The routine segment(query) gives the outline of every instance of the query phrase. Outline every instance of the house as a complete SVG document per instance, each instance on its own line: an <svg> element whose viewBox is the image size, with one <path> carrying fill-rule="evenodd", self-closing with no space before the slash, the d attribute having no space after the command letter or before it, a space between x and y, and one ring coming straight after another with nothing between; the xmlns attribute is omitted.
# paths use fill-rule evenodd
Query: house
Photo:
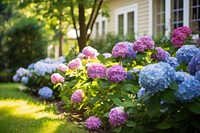
<svg viewBox="0 0 200 133"><path fill-rule="evenodd" d="M103 36L109 32L116 34L123 34L121 35L131 34L135 33L136 37L146 34L159 36L160 35L164 35L168 36L171 31L177 27L186 26L190 27L192 29L194 34L200 35L200 0L108 0L104 2L108 7L110 16L109 18L101 17L101 13L97 18L93 29L92 38Z"/></svg>

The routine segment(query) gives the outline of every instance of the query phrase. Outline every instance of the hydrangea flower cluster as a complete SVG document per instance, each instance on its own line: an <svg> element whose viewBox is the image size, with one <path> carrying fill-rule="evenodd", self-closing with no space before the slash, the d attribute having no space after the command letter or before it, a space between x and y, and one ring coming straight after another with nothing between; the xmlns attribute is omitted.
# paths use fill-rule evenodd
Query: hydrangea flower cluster
<svg viewBox="0 0 200 133"><path fill-rule="evenodd" d="M72 103L81 103L79 102L83 101L85 95L83 90L77 90L72 94L71 99Z"/></svg>
<svg viewBox="0 0 200 133"><path fill-rule="evenodd" d="M197 80L192 76L193 77L190 77L186 79L180 84L179 84L177 92L175 92L175 95L177 99L178 100L182 102L189 102L200 96L200 82Z"/></svg>
<svg viewBox="0 0 200 133"><path fill-rule="evenodd" d="M62 63L58 65L57 68L59 71L66 72L68 70L68 66L66 66L66 65Z"/></svg>
<svg viewBox="0 0 200 133"><path fill-rule="evenodd" d="M86 59L95 59L98 54L98 51L90 46L85 47L82 51L82 53Z"/></svg>
<svg viewBox="0 0 200 133"><path fill-rule="evenodd" d="M124 42L120 42L118 43L113 47L112 52L113 57L117 58L118 57L125 58L128 54L129 52L128 47Z"/></svg>
<svg viewBox="0 0 200 133"><path fill-rule="evenodd" d="M107 77L110 82L118 83L123 80L125 79L127 74L125 70L122 66L118 65L115 65L111 67L107 70Z"/></svg>
<svg viewBox="0 0 200 133"><path fill-rule="evenodd" d="M29 70L34 69L34 67L35 63L31 63L28 67Z"/></svg>
<svg viewBox="0 0 200 133"><path fill-rule="evenodd" d="M135 76L133 74L135 73L134 70L129 70L127 73L126 80L130 81L135 79Z"/></svg>
<svg viewBox="0 0 200 133"><path fill-rule="evenodd" d="M29 79L27 76L23 76L25 77L22 77L21 82L22 83L27 84Z"/></svg>
<svg viewBox="0 0 200 133"><path fill-rule="evenodd" d="M103 53L102 55L106 58L108 58L112 57L112 54L108 53Z"/></svg>
<svg viewBox="0 0 200 133"><path fill-rule="evenodd" d="M46 99L51 97L53 93L52 89L51 89L48 87L43 87L38 91L38 95L41 97Z"/></svg>
<svg viewBox="0 0 200 133"><path fill-rule="evenodd" d="M90 116L85 122L85 126L90 130L96 130L100 128L102 122L101 122L100 118L94 116Z"/></svg>
<svg viewBox="0 0 200 133"><path fill-rule="evenodd" d="M165 62L171 65L172 67L177 68L179 65L177 58L173 57L168 57L162 61Z"/></svg>
<svg viewBox="0 0 200 133"><path fill-rule="evenodd" d="M156 54L152 54L151 57L151 58L155 59L159 61L165 60L167 58L171 56L168 52L164 50L160 47L156 47L155 50L158 52Z"/></svg>
<svg viewBox="0 0 200 133"><path fill-rule="evenodd" d="M133 43L127 42L124 43L128 46L128 52L127 57L132 58L130 59L134 59L136 57L136 53L133 49Z"/></svg>
<svg viewBox="0 0 200 133"><path fill-rule="evenodd" d="M200 52L198 55L194 56L191 60L188 65L188 71L189 71L191 75L195 75L196 72L200 70Z"/></svg>
<svg viewBox="0 0 200 133"><path fill-rule="evenodd" d="M200 70L198 71L197 71L195 75L195 79L197 79L200 83Z"/></svg>
<svg viewBox="0 0 200 133"><path fill-rule="evenodd" d="M13 81L15 82L19 82L20 80L20 78L16 73L13 77Z"/></svg>
<svg viewBox="0 0 200 133"><path fill-rule="evenodd" d="M176 59L177 57L178 61L180 64L185 63L189 63L192 58L197 55L200 54L200 49L198 48L194 45L184 45L184 46L177 50L176 55Z"/></svg>
<svg viewBox="0 0 200 133"><path fill-rule="evenodd" d="M105 78L106 76L106 69L104 65L100 63L94 63L96 64L92 64L88 67L87 72L88 77L93 79L100 78Z"/></svg>
<svg viewBox="0 0 200 133"><path fill-rule="evenodd" d="M85 55L84 57L83 53L79 53L77 57L78 58L81 60L84 59Z"/></svg>
<svg viewBox="0 0 200 133"><path fill-rule="evenodd" d="M110 112L109 113L109 122L112 127L120 126L121 125L125 124L125 122L126 122L128 118L128 114L125 112L124 111L124 107L121 106L119 107L112 108Z"/></svg>
<svg viewBox="0 0 200 133"><path fill-rule="evenodd" d="M75 70L81 67L82 65L82 63L80 59L78 58L71 60L68 65L68 66L70 70Z"/></svg>
<svg viewBox="0 0 200 133"><path fill-rule="evenodd" d="M51 82L54 84L61 82L64 82L64 77L62 76L58 73L55 73L51 75Z"/></svg>
<svg viewBox="0 0 200 133"><path fill-rule="evenodd" d="M29 70L28 70L24 68L19 68L16 72L17 76L20 78L28 74Z"/></svg>
<svg viewBox="0 0 200 133"><path fill-rule="evenodd" d="M145 94L146 90L145 88L142 88L138 91L137 96L138 100L140 98Z"/></svg>
<svg viewBox="0 0 200 133"><path fill-rule="evenodd" d="M180 84L181 83L187 79L191 78L193 77L189 74L185 72L180 72L182 71L178 72L175 72L175 81Z"/></svg>
<svg viewBox="0 0 200 133"><path fill-rule="evenodd" d="M51 74L56 71L57 65L59 64L55 63L51 63L53 64L49 63L50 61L47 63L44 61L38 61L34 66L34 72L39 76L44 76L46 73Z"/></svg>
<svg viewBox="0 0 200 133"><path fill-rule="evenodd" d="M134 42L133 46L133 50L137 52L143 52L148 49L153 49L154 47L155 42L151 39L151 37L147 35L148 36L144 36L140 38L136 41Z"/></svg>
<svg viewBox="0 0 200 133"><path fill-rule="evenodd" d="M144 67L142 69L139 75L139 84L148 91L153 92L163 91L165 89L169 87L169 86L175 78L175 69L168 64L169 63L160 62L156 64L151 64Z"/></svg>
<svg viewBox="0 0 200 133"><path fill-rule="evenodd" d="M188 27L184 26L182 27L180 27L176 29L172 32L172 37L171 42L172 40L172 45L176 46L177 47L182 47L187 38L192 32Z"/></svg>

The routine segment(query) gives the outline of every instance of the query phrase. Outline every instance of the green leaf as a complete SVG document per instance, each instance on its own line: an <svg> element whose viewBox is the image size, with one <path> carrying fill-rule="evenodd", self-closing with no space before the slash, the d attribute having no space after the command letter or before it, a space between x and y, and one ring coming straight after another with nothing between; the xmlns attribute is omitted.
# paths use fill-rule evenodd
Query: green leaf
<svg viewBox="0 0 200 133"><path fill-rule="evenodd" d="M175 81L171 83L169 88L173 89L174 90L178 90L178 83L177 85L176 81Z"/></svg>
<svg viewBox="0 0 200 133"><path fill-rule="evenodd" d="M126 124L127 127L135 127L136 126L136 122L132 121L127 121Z"/></svg>
<svg viewBox="0 0 200 133"><path fill-rule="evenodd" d="M157 124L157 128L162 129L168 129L172 127L172 125L166 121L163 122L158 125Z"/></svg>
<svg viewBox="0 0 200 133"><path fill-rule="evenodd" d="M160 98L155 94L151 97L150 98L147 105L148 113L150 117L156 116L160 111Z"/></svg>
<svg viewBox="0 0 200 133"><path fill-rule="evenodd" d="M138 55L137 53L137 59L140 60L146 56L146 54L139 53Z"/></svg>
<svg viewBox="0 0 200 133"><path fill-rule="evenodd" d="M124 85L123 86L124 90L132 92L136 94L138 92L139 88L138 87L131 84L126 84Z"/></svg>
<svg viewBox="0 0 200 133"><path fill-rule="evenodd" d="M188 109L194 113L199 114L200 114L200 102L196 101L196 102L191 103L188 105Z"/></svg>
<svg viewBox="0 0 200 133"><path fill-rule="evenodd" d="M168 103L174 103L175 105L175 98L176 100L174 93L174 91L169 89L165 90L165 91L161 93L161 99Z"/></svg>
<svg viewBox="0 0 200 133"><path fill-rule="evenodd" d="M123 102L123 107L126 107L124 108L129 107L133 107L134 105L132 101L125 101L127 102Z"/></svg>
<svg viewBox="0 0 200 133"><path fill-rule="evenodd" d="M106 61L104 55L100 54L97 56L97 57L99 61L101 61L103 64L107 62Z"/></svg>
<svg viewBox="0 0 200 133"><path fill-rule="evenodd" d="M108 119L109 115L109 112L106 112L103 116L103 117L107 117Z"/></svg>
<svg viewBox="0 0 200 133"><path fill-rule="evenodd" d="M114 128L112 131L116 133L117 133L121 132L122 128L122 126L117 126L119 127Z"/></svg>
<svg viewBox="0 0 200 133"><path fill-rule="evenodd" d="M123 104L119 98L115 98L111 100L118 106L123 106Z"/></svg>
<svg viewBox="0 0 200 133"><path fill-rule="evenodd" d="M187 66L189 66L185 63L183 63L179 65L176 69L177 71L182 70L185 72L187 72Z"/></svg>

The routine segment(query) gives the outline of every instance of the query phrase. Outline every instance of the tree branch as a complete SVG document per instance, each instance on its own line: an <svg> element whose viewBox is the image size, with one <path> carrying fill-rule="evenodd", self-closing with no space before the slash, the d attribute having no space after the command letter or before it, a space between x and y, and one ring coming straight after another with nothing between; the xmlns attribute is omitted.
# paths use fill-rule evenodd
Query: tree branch
<svg viewBox="0 0 200 133"><path fill-rule="evenodd" d="M71 11L71 15L73 23L74 28L76 32L77 39L79 39L77 26L76 27L76 22L75 18L74 11L73 1L71 0L70 0L71 2L70 1L70 6L71 10L69 11Z"/></svg>
<svg viewBox="0 0 200 133"><path fill-rule="evenodd" d="M88 31L89 28L92 21L93 16L96 8L97 0L95 0L94 3L91 15L90 16L86 29Z"/></svg>

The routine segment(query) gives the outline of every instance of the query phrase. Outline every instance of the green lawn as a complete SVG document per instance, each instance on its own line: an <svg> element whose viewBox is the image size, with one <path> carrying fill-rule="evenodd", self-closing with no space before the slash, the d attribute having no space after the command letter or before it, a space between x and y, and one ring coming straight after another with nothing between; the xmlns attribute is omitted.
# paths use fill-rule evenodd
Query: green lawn
<svg viewBox="0 0 200 133"><path fill-rule="evenodd" d="M0 87L0 133L86 133L86 132L82 127L82 129L77 126L79 125L74 125L70 123L66 123L62 117L58 115L55 115L54 112L56 111L56 107L52 105L46 105L42 103L35 100L25 93L18 90L18 88L19 84L8 83L2 84L1 82Z"/></svg>

